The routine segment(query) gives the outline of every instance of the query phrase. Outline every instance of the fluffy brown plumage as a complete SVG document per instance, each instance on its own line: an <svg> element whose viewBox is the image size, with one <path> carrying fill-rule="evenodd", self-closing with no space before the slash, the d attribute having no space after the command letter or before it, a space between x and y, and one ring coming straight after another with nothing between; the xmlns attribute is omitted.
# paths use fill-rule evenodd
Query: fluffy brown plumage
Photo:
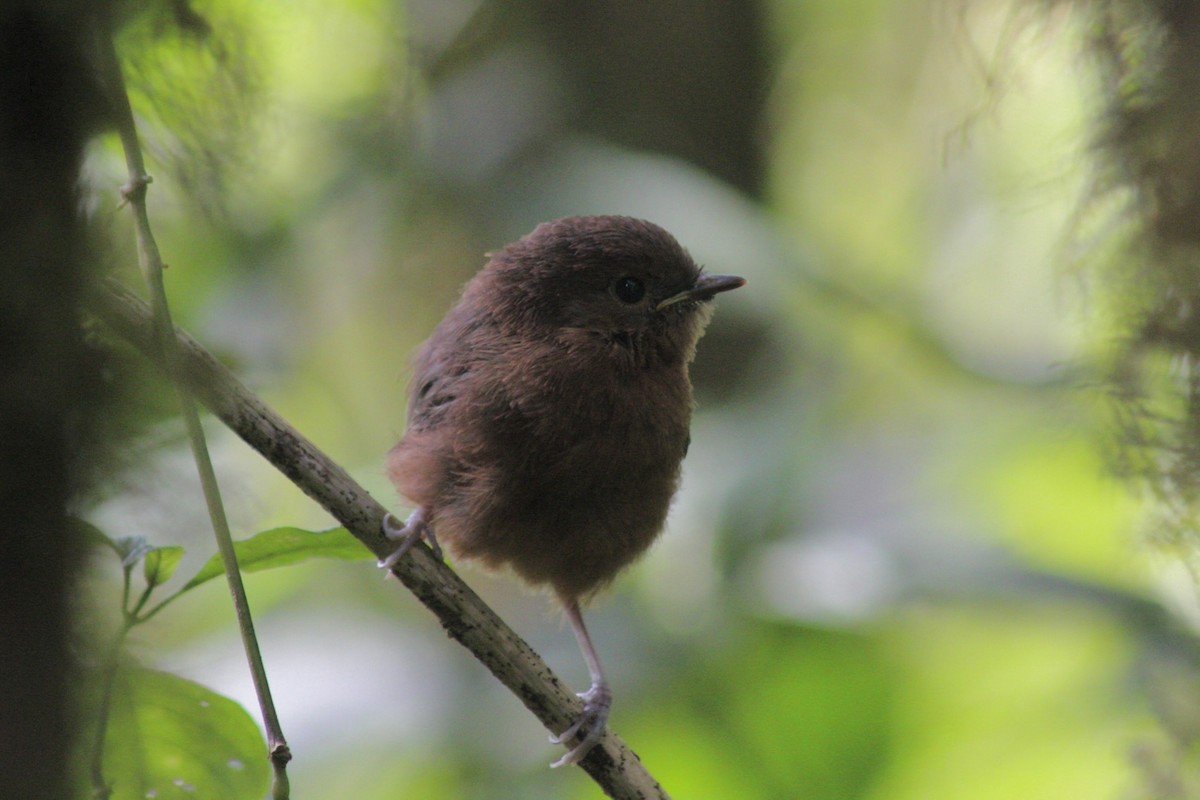
<svg viewBox="0 0 1200 800"><path fill-rule="evenodd" d="M508 567L530 584L551 587L566 609L593 675L583 718L557 739L566 741L581 733L584 740L558 763L576 763L601 736L611 698L578 606L645 551L662 529L688 447L692 397L688 366L711 312L712 295L743 285L742 278L705 275L669 232L644 220L609 216L564 218L548 222L493 256L418 352L410 393L407 431L388 456L388 474L402 495L418 508L405 526L388 532L404 543L384 565L391 566L418 537L447 544L456 557L474 559L492 567Z"/></svg>

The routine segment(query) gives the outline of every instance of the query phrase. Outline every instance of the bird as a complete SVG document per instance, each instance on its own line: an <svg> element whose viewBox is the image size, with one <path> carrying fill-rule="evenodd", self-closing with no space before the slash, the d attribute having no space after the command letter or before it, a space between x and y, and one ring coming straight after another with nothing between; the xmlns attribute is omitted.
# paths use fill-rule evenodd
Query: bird
<svg viewBox="0 0 1200 800"><path fill-rule="evenodd" d="M579 763L601 738L612 706L612 692L583 618L582 607L649 548L663 529L689 445L693 397L688 368L711 313L714 295L745 285L741 276L706 274L672 235L652 222L625 216L574 216L550 220L494 254L464 288L461 297L415 354L404 436L387 454L387 476L414 509L403 525L388 515L383 532L399 545L379 566L390 569L422 539L439 559L445 543L455 557L512 573L533 587L548 589L561 605L577 639L591 678L580 717L550 741L570 748L552 767Z"/></svg>

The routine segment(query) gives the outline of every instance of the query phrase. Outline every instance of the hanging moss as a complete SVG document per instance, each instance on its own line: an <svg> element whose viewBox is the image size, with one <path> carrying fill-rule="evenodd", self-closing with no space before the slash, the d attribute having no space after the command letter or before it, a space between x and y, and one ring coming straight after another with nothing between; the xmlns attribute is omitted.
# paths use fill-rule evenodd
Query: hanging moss
<svg viewBox="0 0 1200 800"><path fill-rule="evenodd" d="M1071 4L1086 20L1090 50L1099 63L1103 104L1098 124L1095 193L1088 204L1120 209L1108 216L1108 305L1117 326L1117 342L1111 358L1110 383L1122 436L1117 463L1123 473L1141 482L1160 500L1160 537L1191 549L1200 544L1197 524L1200 520L1200 351L1200 5L1184 0L1117 0L1080 2Z"/></svg>

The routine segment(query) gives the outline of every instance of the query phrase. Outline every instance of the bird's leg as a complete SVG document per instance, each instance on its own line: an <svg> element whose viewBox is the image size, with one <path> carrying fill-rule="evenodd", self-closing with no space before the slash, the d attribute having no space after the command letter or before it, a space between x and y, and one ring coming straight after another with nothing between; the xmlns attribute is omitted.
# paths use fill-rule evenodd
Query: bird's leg
<svg viewBox="0 0 1200 800"><path fill-rule="evenodd" d="M584 623L577 599L563 599L564 608L588 667L591 679L591 686L587 691L578 694L584 701L584 710L575 722L560 734L550 737L551 743L564 744L581 734L582 740L551 766L556 767L578 763L600 739L604 731L612 703L612 694L604 675L594 646Z"/></svg>
<svg viewBox="0 0 1200 800"><path fill-rule="evenodd" d="M414 544L422 539L426 540L435 557L440 560L443 556L432 527L425 519L425 511L423 507L417 507L410 515L403 526L397 526L395 519L390 513L385 514L382 525L382 530L385 536L394 541L399 541L400 545L388 556L378 562L378 566L390 570L411 548Z"/></svg>

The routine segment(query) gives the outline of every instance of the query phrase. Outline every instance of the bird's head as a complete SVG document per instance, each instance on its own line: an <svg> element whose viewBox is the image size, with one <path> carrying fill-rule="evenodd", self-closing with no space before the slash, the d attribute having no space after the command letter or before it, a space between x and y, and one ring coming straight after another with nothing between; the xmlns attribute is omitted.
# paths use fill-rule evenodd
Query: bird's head
<svg viewBox="0 0 1200 800"><path fill-rule="evenodd" d="M545 223L493 256L484 272L491 278L489 290L508 322L568 338L587 337L629 350L641 360L650 357L688 362L712 310L708 302L718 293L738 288L746 282L741 277L705 274L673 236L652 222L621 216L566 217Z"/></svg>

